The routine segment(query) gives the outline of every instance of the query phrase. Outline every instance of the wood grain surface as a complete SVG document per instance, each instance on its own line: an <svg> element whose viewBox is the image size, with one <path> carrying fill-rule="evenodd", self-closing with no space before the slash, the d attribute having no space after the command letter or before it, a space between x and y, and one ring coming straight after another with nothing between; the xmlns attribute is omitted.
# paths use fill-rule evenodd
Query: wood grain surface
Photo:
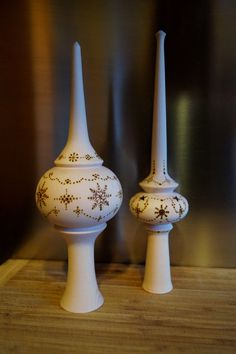
<svg viewBox="0 0 236 354"><path fill-rule="evenodd" d="M143 273L143 266L115 264L97 264L97 271L98 282L105 299L105 305L95 312L84 314L77 314L69 313L60 308L59 301L65 287L66 275L66 262L46 261L10 260L0 267L0 354L15 353L30 354L93 353L123 354L127 353L214 354L236 353L236 270L230 269L219 269L172 267L172 273L174 289L171 293L164 295L156 295L145 292L141 288Z"/></svg>

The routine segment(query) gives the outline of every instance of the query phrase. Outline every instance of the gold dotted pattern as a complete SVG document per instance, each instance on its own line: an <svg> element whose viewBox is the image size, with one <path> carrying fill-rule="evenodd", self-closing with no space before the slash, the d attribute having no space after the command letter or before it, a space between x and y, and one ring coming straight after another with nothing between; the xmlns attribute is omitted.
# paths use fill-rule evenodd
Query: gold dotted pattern
<svg viewBox="0 0 236 354"><path fill-rule="evenodd" d="M60 201L60 203L65 205L65 210L67 210L67 208L68 204L72 203L74 201L79 199L78 197L74 197L72 194L68 194L68 190L66 188L65 194L62 195L58 198L54 198L54 200Z"/></svg>
<svg viewBox="0 0 236 354"><path fill-rule="evenodd" d="M159 198L151 196L145 196L145 195L140 197L135 207L133 207L133 203L131 204L131 208L138 218L140 214L144 212L144 210L148 207L149 203L149 199L153 200L157 200L158 202L162 202L163 204L160 205L160 208L155 207L155 211L154 213L156 214L155 218L147 219L144 220L147 222L151 222L156 220L160 223L167 222L165 221L169 222L168 217L169 212L167 205L163 205L165 201L169 200L176 214L178 214L178 220L180 220L182 216L185 212L187 208L187 205L184 199L177 197L179 196L164 198ZM142 208L140 208L140 204L139 203L142 199L144 202L144 204ZM184 207L183 209L181 205L180 206L180 201L183 203Z"/></svg>
<svg viewBox="0 0 236 354"><path fill-rule="evenodd" d="M73 185L78 184L84 181L86 181L91 182L100 180L103 181L113 180L117 180L117 177L115 176L110 176L102 177L98 174L96 173L92 175L92 178L85 178L83 177L77 180L73 181L71 179L67 178L64 180L62 180L57 177L53 177L53 172L51 172L46 176L44 176L44 180L45 179L49 178L51 181L56 181L62 185Z"/></svg>
<svg viewBox="0 0 236 354"><path fill-rule="evenodd" d="M60 210L55 207L45 215L47 217L52 214L54 214L56 216L59 214Z"/></svg>
<svg viewBox="0 0 236 354"><path fill-rule="evenodd" d="M156 162L154 159L152 162L152 175L146 178L146 182L150 183L154 183L160 186L161 186L166 183L170 183L172 180L166 176L166 164L164 159L163 162L163 172L164 176L165 176L163 180L156 180L154 177L156 173Z"/></svg>
<svg viewBox="0 0 236 354"><path fill-rule="evenodd" d="M103 216L100 215L99 217L95 217L88 214L83 211L85 210L81 209L78 205L75 210L72 211L77 215L78 218L81 214L82 215L88 218L89 218L98 222L103 219L104 219L110 215L114 215L118 210L119 209L117 205L112 211L111 211L105 215Z"/></svg>
<svg viewBox="0 0 236 354"><path fill-rule="evenodd" d="M65 155L61 154L58 158L58 160L62 160L67 159L71 162L76 162L80 159L92 160L93 159L98 158L96 159L103 160L100 157L96 152L94 156L93 156L89 154L87 154L83 156L79 156L79 154L75 152L73 152L69 154L68 157Z"/></svg>

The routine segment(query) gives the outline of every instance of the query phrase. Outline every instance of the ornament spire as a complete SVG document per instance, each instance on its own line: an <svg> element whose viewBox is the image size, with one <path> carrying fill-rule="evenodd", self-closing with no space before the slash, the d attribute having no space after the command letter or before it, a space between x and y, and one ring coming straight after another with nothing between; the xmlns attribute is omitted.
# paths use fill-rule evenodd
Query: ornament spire
<svg viewBox="0 0 236 354"><path fill-rule="evenodd" d="M55 165L60 166L69 166L67 167L76 166L101 165L103 162L95 151L90 142L88 133L86 113L84 93L83 78L82 66L81 49L79 43L75 41L73 48L72 78L71 89L71 103L70 118L68 139L66 145L60 155L55 161Z"/></svg>
<svg viewBox="0 0 236 354"><path fill-rule="evenodd" d="M154 95L153 116L152 139L151 166L149 176L140 183L140 186L147 192L156 192L166 190L173 190L179 185L168 175L167 166L167 143L166 120L166 98L165 75L165 67L164 44L166 33L162 31L158 31L156 34L157 43L156 60Z"/></svg>

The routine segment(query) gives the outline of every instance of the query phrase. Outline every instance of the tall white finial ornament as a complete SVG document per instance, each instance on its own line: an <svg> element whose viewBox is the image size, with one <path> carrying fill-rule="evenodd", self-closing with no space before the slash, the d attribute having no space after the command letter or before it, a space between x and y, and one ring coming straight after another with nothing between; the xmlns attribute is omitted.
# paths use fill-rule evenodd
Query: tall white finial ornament
<svg viewBox="0 0 236 354"><path fill-rule="evenodd" d="M136 194L130 201L130 210L140 221L145 223L148 235L145 272L144 276L143 287L148 292L160 294L166 293L172 290L169 253L169 231L173 228L172 223L179 221L186 216L188 209L188 203L186 199L174 191L178 185L169 175L167 169L167 148L166 125L166 100L165 77L164 44L165 34L162 30L156 33L157 45L155 83L153 117L152 140L151 169L149 176L142 181L140 185L144 191Z"/></svg>
<svg viewBox="0 0 236 354"><path fill-rule="evenodd" d="M87 128L83 84L81 53L79 44L75 42L73 56L72 93L69 132L67 143L59 156L55 161L55 166L44 174L38 184L36 192L36 202L39 210L57 229L63 236L68 246L68 272L66 288L60 304L67 311L78 313L90 312L100 307L103 303L103 299L97 284L94 263L94 244L97 237L106 227L106 222L116 214L120 207L122 200L122 189L119 181L115 174L107 168L102 166L103 161L97 154L90 143Z"/></svg>

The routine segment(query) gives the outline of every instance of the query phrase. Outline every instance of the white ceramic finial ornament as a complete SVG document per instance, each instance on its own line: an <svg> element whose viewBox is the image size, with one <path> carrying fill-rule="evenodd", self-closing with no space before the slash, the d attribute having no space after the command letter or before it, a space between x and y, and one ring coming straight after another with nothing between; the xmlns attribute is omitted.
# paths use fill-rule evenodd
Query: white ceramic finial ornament
<svg viewBox="0 0 236 354"><path fill-rule="evenodd" d="M69 133L66 145L59 156L55 161L55 166L44 174L40 180L36 192L36 202L39 210L58 230L62 234L68 245L68 272L66 288L60 304L65 309L72 312L81 313L92 311L100 307L103 303L103 298L98 288L94 264L94 243L97 237L106 228L106 222L116 214L120 207L122 200L122 189L118 179L112 171L102 166L103 162L92 147L88 136L84 96L82 71L81 52L79 44L75 42L73 58L72 94Z"/></svg>
<svg viewBox="0 0 236 354"><path fill-rule="evenodd" d="M140 184L144 191L137 194L130 200L130 210L139 220L145 223L148 234L146 261L143 288L147 291L159 294L166 293L172 290L169 253L169 242L168 238L169 232L172 228L172 223L179 221L188 213L188 204L186 199L174 191L178 185L169 175L167 171L167 150L166 127L166 101L165 78L164 45L165 34L162 30L156 33L157 43L156 65L155 82L153 118L152 139L151 170L149 176L143 180Z"/></svg>

